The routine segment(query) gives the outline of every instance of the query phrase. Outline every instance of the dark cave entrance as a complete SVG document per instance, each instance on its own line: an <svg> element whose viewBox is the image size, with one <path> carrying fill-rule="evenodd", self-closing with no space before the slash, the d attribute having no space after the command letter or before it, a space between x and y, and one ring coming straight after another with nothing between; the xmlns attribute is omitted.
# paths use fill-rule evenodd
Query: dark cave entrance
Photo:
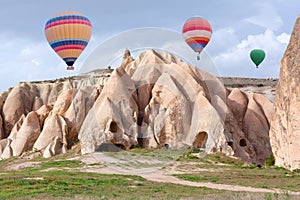
<svg viewBox="0 0 300 200"><path fill-rule="evenodd" d="M247 143L245 139L240 139L239 144L242 148L243 147L247 146Z"/></svg>
<svg viewBox="0 0 300 200"><path fill-rule="evenodd" d="M118 152L126 149L124 145L120 144L104 143L103 143L94 150L97 152Z"/></svg>
<svg viewBox="0 0 300 200"><path fill-rule="evenodd" d="M110 130L112 133L116 133L118 129L118 126L116 122L114 121L113 120L110 124L109 132Z"/></svg>
<svg viewBox="0 0 300 200"><path fill-rule="evenodd" d="M202 131L197 134L193 143L193 146L199 148L205 148L206 146L206 144L208 136L207 132L203 131Z"/></svg>

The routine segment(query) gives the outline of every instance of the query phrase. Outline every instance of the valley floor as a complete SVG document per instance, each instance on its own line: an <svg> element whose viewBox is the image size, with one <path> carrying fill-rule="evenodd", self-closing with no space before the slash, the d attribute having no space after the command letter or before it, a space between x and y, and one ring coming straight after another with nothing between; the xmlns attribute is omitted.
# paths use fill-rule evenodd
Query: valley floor
<svg viewBox="0 0 300 200"><path fill-rule="evenodd" d="M213 155L207 155L203 152L196 153L167 150L151 150L135 149L135 150L115 152L98 152L86 155L58 156L48 159L37 158L27 161L26 158L5 160L0 162L0 182L1 188L0 199L75 199L300 199L300 171L291 172L281 168L273 167L258 168L250 165L246 165L241 161L221 154Z"/></svg>

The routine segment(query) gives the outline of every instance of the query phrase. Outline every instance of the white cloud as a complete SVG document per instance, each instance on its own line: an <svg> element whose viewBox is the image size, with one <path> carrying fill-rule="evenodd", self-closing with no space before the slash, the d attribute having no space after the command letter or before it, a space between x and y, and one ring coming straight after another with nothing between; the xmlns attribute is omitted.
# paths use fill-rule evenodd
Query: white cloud
<svg viewBox="0 0 300 200"><path fill-rule="evenodd" d="M259 2L259 4L257 4L257 7L258 11L255 11L256 14L244 20L251 23L262 27L268 29L275 31L281 28L283 24L283 22L282 18L278 14L275 7L270 3L264 2L266 3Z"/></svg>
<svg viewBox="0 0 300 200"><path fill-rule="evenodd" d="M64 63L55 53L49 46L46 41L35 42L27 38L16 37L15 35L6 33L0 33L0 43L2 44L0 47L0 57L1 61L0 66L1 70L0 71L0 92L6 90L10 87L14 86L22 81L45 80L53 79L60 77L73 75L78 72L70 72L64 69L66 68Z"/></svg>
<svg viewBox="0 0 300 200"><path fill-rule="evenodd" d="M36 66L40 66L40 63L38 59L32 59L31 62Z"/></svg>
<svg viewBox="0 0 300 200"><path fill-rule="evenodd" d="M219 29L215 31L212 37L210 42L206 48L207 49L212 49L215 51L223 51L231 46L233 46L240 42L239 41L239 40L235 30L233 27L228 27L220 29Z"/></svg>
<svg viewBox="0 0 300 200"><path fill-rule="evenodd" d="M31 55L32 53L31 54L31 50L28 46L27 48L23 49L20 54L22 54L20 55L26 57Z"/></svg>
<svg viewBox="0 0 300 200"><path fill-rule="evenodd" d="M284 33L280 34L278 37L277 35L277 40L282 43L284 44L288 44L290 39L291 35L290 35L286 33Z"/></svg>
<svg viewBox="0 0 300 200"><path fill-rule="evenodd" d="M255 35L250 35L245 39L241 41L238 44L214 57L214 61L224 76L241 76L250 77L278 77L280 61L289 39L289 35L285 33L276 36L273 31L267 29L264 33ZM252 62L249 57L249 52L255 48L259 48L264 49L266 53L266 57L260 67L259 71L253 69L255 68Z"/></svg>

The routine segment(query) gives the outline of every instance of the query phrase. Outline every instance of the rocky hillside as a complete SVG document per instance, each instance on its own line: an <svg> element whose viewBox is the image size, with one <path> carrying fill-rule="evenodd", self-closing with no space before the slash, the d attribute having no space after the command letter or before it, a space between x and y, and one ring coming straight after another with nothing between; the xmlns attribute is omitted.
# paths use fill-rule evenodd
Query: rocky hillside
<svg viewBox="0 0 300 200"><path fill-rule="evenodd" d="M0 94L0 112L1 110L0 120L0 152L1 158L8 158L12 156L18 156L27 151L43 149L45 157L64 152L77 141L78 130L85 116L93 104L95 100L100 93L104 84L110 75L111 70L98 71L76 77L71 77L50 81L41 81L37 82L21 83L8 91ZM57 145L62 146L58 152Z"/></svg>
<svg viewBox="0 0 300 200"><path fill-rule="evenodd" d="M73 77L52 81L21 83L9 91L0 94L0 109L1 113L0 122L1 139L0 144L0 154L2 159L14 156L18 156L28 151L36 151L47 157L66 152L73 145L80 141L82 153L88 153L101 150L108 144L112 144L123 149L138 147L184 148L188 146L194 146L209 152L221 152L239 157L249 162L260 164L272 153L268 135L273 107L272 103L263 95L230 87L225 88L223 82L228 85L228 79L223 78L222 81L212 75L191 66L171 54L152 50L148 50L141 54L134 60L127 51L121 66L112 71L108 70L96 71L77 77Z"/></svg>

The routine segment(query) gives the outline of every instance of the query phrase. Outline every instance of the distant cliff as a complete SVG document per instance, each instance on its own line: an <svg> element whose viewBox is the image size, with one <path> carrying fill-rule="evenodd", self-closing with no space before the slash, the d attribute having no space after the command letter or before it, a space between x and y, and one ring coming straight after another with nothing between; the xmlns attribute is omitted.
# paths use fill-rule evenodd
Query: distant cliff
<svg viewBox="0 0 300 200"><path fill-rule="evenodd" d="M218 77L220 80L224 85L226 87L229 89L238 88L243 91L246 92L252 92L262 94L267 97L267 98L273 102L276 94L276 87L278 83L278 79L276 78L250 78L230 77Z"/></svg>

